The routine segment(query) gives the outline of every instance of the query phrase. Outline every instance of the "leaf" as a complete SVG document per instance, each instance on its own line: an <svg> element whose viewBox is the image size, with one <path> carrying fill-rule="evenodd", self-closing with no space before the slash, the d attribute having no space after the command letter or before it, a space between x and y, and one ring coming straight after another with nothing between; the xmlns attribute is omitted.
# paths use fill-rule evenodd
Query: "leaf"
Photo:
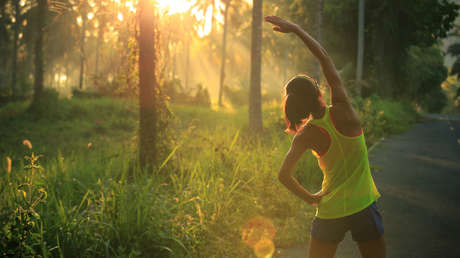
<svg viewBox="0 0 460 258"><path fill-rule="evenodd" d="M24 139L22 144L26 146L30 149L32 149L32 145L30 141L26 139Z"/></svg>
<svg viewBox="0 0 460 258"><path fill-rule="evenodd" d="M12 162L11 158L10 157L6 157L7 165L7 172L9 173L11 172Z"/></svg>
<svg viewBox="0 0 460 258"><path fill-rule="evenodd" d="M160 167L159 166L158 172L161 171L161 170L174 155L177 150L179 147L179 145L177 145L171 152L168 156L163 162Z"/></svg>

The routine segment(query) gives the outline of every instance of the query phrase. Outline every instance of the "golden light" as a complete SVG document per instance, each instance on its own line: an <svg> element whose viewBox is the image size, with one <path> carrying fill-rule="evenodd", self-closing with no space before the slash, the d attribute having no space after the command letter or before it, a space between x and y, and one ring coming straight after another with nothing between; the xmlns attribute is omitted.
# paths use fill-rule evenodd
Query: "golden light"
<svg viewBox="0 0 460 258"><path fill-rule="evenodd" d="M26 2L25 0L21 0L20 3L21 8L22 7L25 6Z"/></svg>
<svg viewBox="0 0 460 258"><path fill-rule="evenodd" d="M197 32L199 37L201 38L210 34L212 27L212 6L208 6L208 7L204 16L203 13L204 12L196 12L195 15L195 19L196 17L197 21L202 21L204 18L204 24L200 24L198 27Z"/></svg>
<svg viewBox="0 0 460 258"><path fill-rule="evenodd" d="M189 1L191 0L153 0L156 2L156 6L159 8L162 13L166 12L166 15L171 15L173 14L185 12L189 10L196 2L195 0Z"/></svg>
<svg viewBox="0 0 460 258"><path fill-rule="evenodd" d="M122 13L118 13L117 17L119 21L123 21L123 14Z"/></svg>
<svg viewBox="0 0 460 258"><path fill-rule="evenodd" d="M94 14L92 13L88 13L87 17L88 17L89 20L92 20L94 18Z"/></svg>
<svg viewBox="0 0 460 258"><path fill-rule="evenodd" d="M78 16L76 20L77 20L77 23L80 27L82 24L82 17L80 16Z"/></svg>
<svg viewBox="0 0 460 258"><path fill-rule="evenodd" d="M126 7L130 9L128 10L133 13L137 12L136 11L136 8L134 6L132 1L127 1L125 4Z"/></svg>
<svg viewBox="0 0 460 258"><path fill-rule="evenodd" d="M273 224L270 219L261 216L257 216L247 221L243 228L242 234L242 238L245 243L254 250L255 255L259 258L263 258L272 257L275 250L275 247L273 241L275 234L275 228Z"/></svg>

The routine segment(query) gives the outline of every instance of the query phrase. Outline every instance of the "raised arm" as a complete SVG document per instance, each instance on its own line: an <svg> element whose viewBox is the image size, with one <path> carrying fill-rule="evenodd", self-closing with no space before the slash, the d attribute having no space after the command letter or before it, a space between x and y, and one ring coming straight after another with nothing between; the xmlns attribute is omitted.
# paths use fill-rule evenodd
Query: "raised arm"
<svg viewBox="0 0 460 258"><path fill-rule="evenodd" d="M273 30L284 33L294 33L304 42L307 47L320 63L323 72L330 88L331 94L331 100L333 105L340 103L345 103L349 104L350 102L345 89L338 73L332 60L329 56L326 50L314 39L298 25L294 23L288 21L276 16L267 16L264 20L274 25Z"/></svg>

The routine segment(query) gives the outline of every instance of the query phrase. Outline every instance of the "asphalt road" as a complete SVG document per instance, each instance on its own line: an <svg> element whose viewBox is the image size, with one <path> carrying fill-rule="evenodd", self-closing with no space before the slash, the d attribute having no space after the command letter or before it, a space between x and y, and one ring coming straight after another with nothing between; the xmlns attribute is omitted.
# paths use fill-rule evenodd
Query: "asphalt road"
<svg viewBox="0 0 460 258"><path fill-rule="evenodd" d="M422 123L418 124L411 130L401 135L389 137L381 142L372 150L370 157L374 179L383 197L377 203L383 216L388 258L438 258L460 258L460 115L427 115L427 119ZM340 244L335 258L349 258L360 257L358 249L348 233L346 239ZM277 258L289 258L306 257L306 244L284 250L277 250Z"/></svg>

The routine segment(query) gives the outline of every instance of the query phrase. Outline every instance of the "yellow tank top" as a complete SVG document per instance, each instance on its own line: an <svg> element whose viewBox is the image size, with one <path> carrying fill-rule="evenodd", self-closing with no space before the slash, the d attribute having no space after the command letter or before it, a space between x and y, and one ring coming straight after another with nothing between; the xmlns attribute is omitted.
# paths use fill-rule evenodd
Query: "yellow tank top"
<svg viewBox="0 0 460 258"><path fill-rule="evenodd" d="M318 163L323 173L322 191L327 193L322 199L317 208L316 217L327 219L338 218L353 214L362 210L371 204L380 197L371 175L366 144L363 132L357 137L349 137L342 134L336 129L330 117L330 108L326 107L325 115L319 119L313 119L308 122L313 125L317 126L325 130L329 135L331 142L328 150L320 156L314 151L312 151L318 160Z"/></svg>

